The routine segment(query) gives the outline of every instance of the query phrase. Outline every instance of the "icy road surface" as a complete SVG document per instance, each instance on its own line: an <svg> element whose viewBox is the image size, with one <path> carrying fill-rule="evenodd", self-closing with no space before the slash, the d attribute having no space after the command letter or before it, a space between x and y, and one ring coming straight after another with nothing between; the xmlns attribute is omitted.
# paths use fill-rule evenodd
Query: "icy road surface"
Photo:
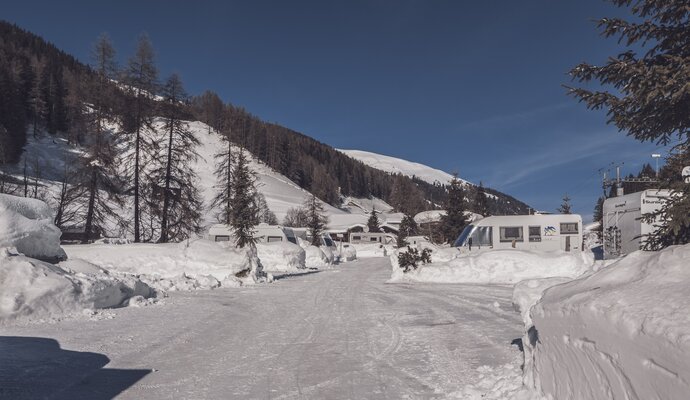
<svg viewBox="0 0 690 400"><path fill-rule="evenodd" d="M162 305L104 311L100 320L81 318L45 324L34 323L0 328L0 397L21 398L57 398L192 399L215 398L271 399L306 398L323 399L366 399L443 398L478 379L476 368L482 365L498 366L513 361L518 350L510 341L521 336L519 315L512 310L509 288L454 285L408 284L385 284L391 273L388 258L374 258L341 265L337 269L281 279L270 285L238 289L172 293Z"/></svg>

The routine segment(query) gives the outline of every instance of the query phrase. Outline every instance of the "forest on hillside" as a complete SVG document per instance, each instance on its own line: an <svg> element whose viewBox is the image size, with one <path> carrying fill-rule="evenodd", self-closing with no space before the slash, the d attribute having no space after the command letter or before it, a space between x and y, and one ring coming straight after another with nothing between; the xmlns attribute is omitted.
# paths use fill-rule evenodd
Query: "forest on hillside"
<svg viewBox="0 0 690 400"><path fill-rule="evenodd" d="M18 161L28 136L42 132L65 137L73 146L86 147L94 131L85 121L84 106L90 107L105 99L108 113L126 132L139 122L132 120L136 107L151 113L161 113L161 106L155 96L161 93L164 86L154 74L153 79L142 87L126 67L113 66L112 78L105 82L100 79L96 64L86 65L43 39L10 23L0 21L0 94L0 161L0 165ZM177 118L203 121L233 142L245 148L261 161L329 204L339 206L343 196L364 197L374 196L385 200L398 210L409 214L443 205L447 195L447 188L440 184L431 184L416 178L390 174L370 167L339 152L332 147L280 125L263 121L241 107L225 102L215 92L208 91L177 102L174 107ZM516 199L486 187L490 209L493 214L527 213L528 206ZM467 199L474 198L477 188L469 185ZM144 90L151 96L139 96L140 89ZM152 53L151 68L156 68ZM3 181L12 179L4 176Z"/></svg>

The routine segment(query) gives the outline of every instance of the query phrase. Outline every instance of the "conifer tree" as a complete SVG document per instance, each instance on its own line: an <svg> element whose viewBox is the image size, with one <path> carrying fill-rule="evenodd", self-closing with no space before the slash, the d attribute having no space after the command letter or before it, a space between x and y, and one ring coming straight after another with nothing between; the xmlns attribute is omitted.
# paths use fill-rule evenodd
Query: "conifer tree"
<svg viewBox="0 0 690 400"><path fill-rule="evenodd" d="M272 225L279 224L276 216L270 209L263 193L256 192L255 200L258 216L258 222L267 224Z"/></svg>
<svg viewBox="0 0 690 400"><path fill-rule="evenodd" d="M445 206L446 214L442 216L440 223L440 232L444 241L451 244L468 223L467 216L465 215L466 207L465 191L459 179L457 173L454 173L447 189L448 194Z"/></svg>
<svg viewBox="0 0 690 400"><path fill-rule="evenodd" d="M249 169L249 162L242 148L240 148L235 165L233 169L232 182L231 215L232 215L231 224L236 241L236 246L241 249L248 245L252 248L255 244L254 229L258 222L258 211L255 201L256 194L254 173Z"/></svg>
<svg viewBox="0 0 690 400"><path fill-rule="evenodd" d="M570 214L572 213L570 201L572 201L566 193L563 198L563 202L559 208L556 210L561 214Z"/></svg>
<svg viewBox="0 0 690 400"><path fill-rule="evenodd" d="M167 135L167 141L164 152L159 153L158 167L151 172L151 178L160 196L154 196L152 210L160 206L162 196L161 224L159 241L163 243L173 240L185 240L190 234L200 231L200 224L202 204L197 187L198 177L191 167L191 163L198 159L198 154L195 149L201 144L189 127L188 123L180 118L179 104L187 102L187 97L180 79L178 75L174 74L167 79L162 91L164 100L162 110L164 117L164 121L162 129Z"/></svg>
<svg viewBox="0 0 690 400"><path fill-rule="evenodd" d="M126 110L131 116L123 129L126 133L127 139L126 141L131 151L131 155L127 160L127 169L133 180L132 190L133 194L134 212L133 220L134 224L134 242L141 242L142 225L141 227L143 198L145 194L143 188L146 183L146 172L143 167L150 161L151 156L155 150L155 144L145 133L154 131L153 122L155 109L152 101L158 86L157 82L158 72L155 64L153 47L147 35L141 34L135 53L130 59L124 74L128 92L135 99L130 105L131 109Z"/></svg>
<svg viewBox="0 0 690 400"><path fill-rule="evenodd" d="M117 150L112 135L106 130L105 123L112 118L113 100L106 89L115 72L115 51L107 35L101 35L98 40L93 50L94 69L98 76L91 88L93 111L82 110L90 134L85 145L86 149L85 154L80 161L77 176L78 185L83 186L88 197L86 201L86 210L83 242L88 243L95 235L96 228L102 228L108 219L119 219L112 206L122 203L119 193L119 183L116 178L117 174L116 164Z"/></svg>
<svg viewBox="0 0 690 400"><path fill-rule="evenodd" d="M321 236L328 222L327 218L324 214L324 210L323 206L316 197L313 195L304 202L303 208L306 214L306 226L311 237L311 244L315 246L321 246Z"/></svg>
<svg viewBox="0 0 690 400"><path fill-rule="evenodd" d="M367 223L368 228L369 232L377 233L381 232L380 223L379 219L378 218L378 213L375 209L375 207L373 207L368 220Z"/></svg>
<svg viewBox="0 0 690 400"><path fill-rule="evenodd" d="M690 151L690 114L688 108L690 97L687 87L690 74L690 53L688 49L690 34L688 23L690 12L687 1L669 0L608 0L618 7L627 7L634 16L628 20L617 18L602 18L597 25L605 37L615 37L628 48L611 57L602 66L583 63L572 69L570 73L573 79L581 83L594 81L604 85L604 89L568 88L569 93L583 102L591 109L606 109L609 123L615 124L618 129L639 140L668 144L676 137L680 142L674 149L682 156ZM668 180L661 185L673 191L672 199L658 213L648 216L650 221L658 221L658 228L649 242L652 248L662 248L671 244L688 243L690 236L690 185ZM680 170L676 170L674 175L680 175Z"/></svg>
<svg viewBox="0 0 690 400"><path fill-rule="evenodd" d="M401 248L408 245L406 240L409 236L413 236L417 234L418 227L416 222L413 217L409 215L405 215L402 220L399 227L397 238L397 247Z"/></svg>
<svg viewBox="0 0 690 400"><path fill-rule="evenodd" d="M214 172L217 181L215 186L216 194L212 202L211 207L220 210L217 217L219 221L227 225L231 225L232 221L232 205L233 165L233 158L232 143L230 140L230 132L228 131L221 135L223 142L223 147L219 152L214 155L216 162L216 167Z"/></svg>
<svg viewBox="0 0 690 400"><path fill-rule="evenodd" d="M488 199L482 182L481 181L477 189L474 200L474 208L475 212L483 216L483 217L487 217L491 215L489 210Z"/></svg>
<svg viewBox="0 0 690 400"><path fill-rule="evenodd" d="M605 199L603 196L599 197L595 206L593 214L593 220L598 223L598 225L595 229L595 231L601 233L603 230L603 203Z"/></svg>

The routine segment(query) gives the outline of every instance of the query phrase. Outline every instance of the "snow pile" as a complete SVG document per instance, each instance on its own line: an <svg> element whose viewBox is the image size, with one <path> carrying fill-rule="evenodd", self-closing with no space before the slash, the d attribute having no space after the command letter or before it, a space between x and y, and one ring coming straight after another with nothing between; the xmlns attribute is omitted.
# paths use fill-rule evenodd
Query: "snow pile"
<svg viewBox="0 0 690 400"><path fill-rule="evenodd" d="M0 320L27 316L38 317L46 317L75 312L85 309L104 308L120 306L133 296L150 297L155 293L145 284L135 277L123 275L112 275L97 266L80 261L63 262L58 266L31 258L3 249L0 253Z"/></svg>
<svg viewBox="0 0 690 400"><path fill-rule="evenodd" d="M501 249L462 255L445 262L434 262L421 266L416 270L404 273L398 264L398 254L400 250L395 252L390 256L392 267L391 282L404 281L447 283L500 284L513 284L526 279L534 279L557 276L575 278L590 270L593 264L593 258L590 252L542 252L507 249Z"/></svg>
<svg viewBox="0 0 690 400"><path fill-rule="evenodd" d="M636 252L607 267L584 278L547 289L542 298L531 310L535 339L533 375L527 370L526 383L531 384L548 396L560 399L686 399L690 390L690 270L690 245L671 247L660 252Z"/></svg>
<svg viewBox="0 0 690 400"><path fill-rule="evenodd" d="M383 245L379 243L371 243L373 244L365 243L354 243L356 244L351 244L355 249L358 258L385 257L393 251L393 247L389 245Z"/></svg>
<svg viewBox="0 0 690 400"><path fill-rule="evenodd" d="M261 280L261 266L256 255L250 249L238 249L226 242L218 243L203 239L196 239L188 242L160 244L143 243L116 245L103 244L97 245L72 245L65 248L70 258L82 259L101 266L108 270L138 275L146 282L157 288L167 290L184 290L225 286L237 286L243 283L253 283ZM245 277L238 280L235 275L242 271L250 271Z"/></svg>
<svg viewBox="0 0 690 400"><path fill-rule="evenodd" d="M322 248L310 245L304 248L306 257L305 262L307 268L323 268L327 267L331 265L329 258Z"/></svg>
<svg viewBox="0 0 690 400"><path fill-rule="evenodd" d="M336 243L336 247L338 248L338 255L340 262L353 261L357 259L357 252L354 246L348 243Z"/></svg>
<svg viewBox="0 0 690 400"><path fill-rule="evenodd" d="M477 368L478 380L474 383L465 387L461 390L451 394L447 397L467 400L544 400L544 398L532 390L523 386L522 379L522 367L521 369L522 356L518 354L513 362L496 367L484 365Z"/></svg>
<svg viewBox="0 0 690 400"><path fill-rule="evenodd" d="M39 200L14 196L0 193L0 248L15 248L19 252L29 257L46 260L55 261L60 260L66 257L60 246L61 231L53 224L53 213L47 204Z"/></svg>
<svg viewBox="0 0 690 400"><path fill-rule="evenodd" d="M301 247L295 244L288 242L275 242L271 243L257 243L258 256L264 268L269 271L294 271L306 268L305 259L305 250Z"/></svg>

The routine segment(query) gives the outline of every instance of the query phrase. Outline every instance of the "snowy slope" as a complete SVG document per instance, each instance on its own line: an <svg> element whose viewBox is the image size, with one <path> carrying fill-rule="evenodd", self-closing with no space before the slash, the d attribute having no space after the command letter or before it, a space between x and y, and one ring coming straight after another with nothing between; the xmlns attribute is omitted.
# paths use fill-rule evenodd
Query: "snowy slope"
<svg viewBox="0 0 690 400"><path fill-rule="evenodd" d="M446 184L452 179L452 175L446 172L418 163L370 152L358 150L351 150L337 149L341 152L374 168L391 173L398 173L410 177L414 176L427 182L432 184L437 181L442 184ZM463 183L468 183L467 181L460 179Z"/></svg>
<svg viewBox="0 0 690 400"><path fill-rule="evenodd" d="M69 145L66 140L57 136L45 134L35 138L31 134L19 163L2 168L21 179L25 160L28 176L35 177L34 169L39 171L40 181L48 192L57 193L60 187L57 182L63 174L65 163L79 156L81 151ZM299 207L311 194L286 177L267 166L252 156L250 165L257 177L257 188L266 198L269 207L276 215L279 221L282 221L289 208ZM188 124L201 143L197 151L200 157L193 167L199 177L199 184L206 209L204 215L204 224L208 225L216 222L217 211L209 208L215 192L216 179L214 175L216 161L213 156L225 146L219 134L202 122L193 121ZM347 227L357 223L366 223L367 214L372 206L381 211L391 210L390 206L378 199L347 199L361 206L352 206L341 209L322 203L326 214L331 222L328 227L335 229ZM40 160L40 165L36 166L36 159Z"/></svg>

